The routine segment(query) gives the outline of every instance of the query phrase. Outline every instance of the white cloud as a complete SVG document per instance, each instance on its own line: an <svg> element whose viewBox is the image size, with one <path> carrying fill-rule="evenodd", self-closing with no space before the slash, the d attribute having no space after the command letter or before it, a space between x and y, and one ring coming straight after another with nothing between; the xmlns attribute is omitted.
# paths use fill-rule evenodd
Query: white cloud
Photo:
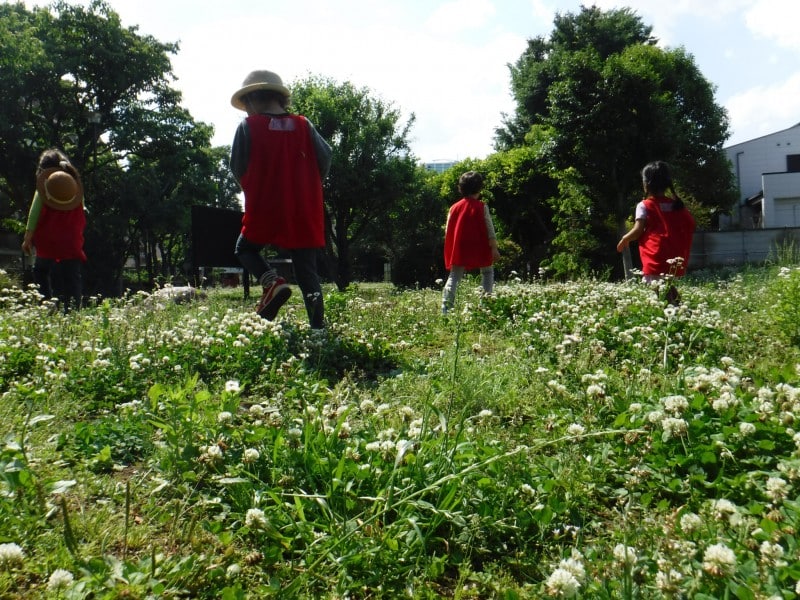
<svg viewBox="0 0 800 600"><path fill-rule="evenodd" d="M490 0L455 0L441 5L429 16L425 24L426 28L434 34L456 33L478 28L483 25L496 13L495 8Z"/></svg>
<svg viewBox="0 0 800 600"><path fill-rule="evenodd" d="M758 86L732 96L725 104L732 122L736 124L735 136L728 141L728 146L791 127L800 121L800 71L796 71L783 82L768 86Z"/></svg>
<svg viewBox="0 0 800 600"><path fill-rule="evenodd" d="M746 24L756 37L770 40L786 48L796 51L800 51L800 34L798 30L798 23L800 19L800 4L795 0L757 0L747 11L745 15Z"/></svg>

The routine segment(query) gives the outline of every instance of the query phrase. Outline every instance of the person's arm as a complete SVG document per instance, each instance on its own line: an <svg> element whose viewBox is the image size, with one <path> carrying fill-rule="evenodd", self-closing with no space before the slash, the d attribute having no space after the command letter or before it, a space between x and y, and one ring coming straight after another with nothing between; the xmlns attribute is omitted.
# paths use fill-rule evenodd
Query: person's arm
<svg viewBox="0 0 800 600"><path fill-rule="evenodd" d="M332 148L324 138L318 132L310 120L306 119L308 123L310 133L314 147L321 179L324 179L328 174L330 169L332 157Z"/></svg>
<svg viewBox="0 0 800 600"><path fill-rule="evenodd" d="M484 204L484 215L490 248L492 252L493 261L499 260L500 256L496 235L488 205Z"/></svg>
<svg viewBox="0 0 800 600"><path fill-rule="evenodd" d="M42 203L42 199L37 190L34 195L32 203L30 208L22 245L22 250L27 255L31 255L33 246L32 239L35 231L38 224L38 220L41 212Z"/></svg>
<svg viewBox="0 0 800 600"><path fill-rule="evenodd" d="M617 251L621 252L633 241L638 240L644 231L645 227L645 219L636 219L634 226L621 238L617 245Z"/></svg>
<svg viewBox="0 0 800 600"><path fill-rule="evenodd" d="M238 181L240 182L247 169L249 160L250 146L250 140L249 129L244 119L237 128L231 148L230 167L232 172Z"/></svg>

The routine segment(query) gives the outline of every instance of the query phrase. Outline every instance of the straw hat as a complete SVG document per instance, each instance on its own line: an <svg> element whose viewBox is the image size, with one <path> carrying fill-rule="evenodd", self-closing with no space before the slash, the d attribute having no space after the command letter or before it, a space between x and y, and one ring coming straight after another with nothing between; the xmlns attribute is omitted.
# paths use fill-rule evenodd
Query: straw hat
<svg viewBox="0 0 800 600"><path fill-rule="evenodd" d="M73 209L82 202L83 190L81 183L70 174L58 167L44 169L37 178L37 189L45 205L56 210L67 211Z"/></svg>
<svg viewBox="0 0 800 600"><path fill-rule="evenodd" d="M251 92L259 90L269 90L278 92L288 98L290 96L290 92L288 88L284 86L280 76L273 72L266 70L256 70L248 74L244 80L241 88L232 95L231 102L232 106L243 111L247 109L242 100L243 96Z"/></svg>

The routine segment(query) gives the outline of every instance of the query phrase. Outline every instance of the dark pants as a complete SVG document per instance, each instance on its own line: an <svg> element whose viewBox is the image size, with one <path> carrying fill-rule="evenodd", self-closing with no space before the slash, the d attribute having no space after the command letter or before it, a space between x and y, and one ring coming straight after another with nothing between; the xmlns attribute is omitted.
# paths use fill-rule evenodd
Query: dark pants
<svg viewBox="0 0 800 600"><path fill-rule="evenodd" d="M317 329L324 328L324 306L320 280L317 269L317 260L320 249L292 249L288 250L292 263L293 272L298 286L301 291L311 327ZM236 243L235 254L242 266L258 280L263 282L262 277L267 273L267 280L273 280L278 274L262 255L262 251L265 246L253 243L240 235Z"/></svg>
<svg viewBox="0 0 800 600"><path fill-rule="evenodd" d="M37 257L35 261L33 270L34 280L38 286L40 292L46 299L57 298L61 304L65 313L72 308L80 308L82 301L82 261L78 259L72 259L59 261Z"/></svg>

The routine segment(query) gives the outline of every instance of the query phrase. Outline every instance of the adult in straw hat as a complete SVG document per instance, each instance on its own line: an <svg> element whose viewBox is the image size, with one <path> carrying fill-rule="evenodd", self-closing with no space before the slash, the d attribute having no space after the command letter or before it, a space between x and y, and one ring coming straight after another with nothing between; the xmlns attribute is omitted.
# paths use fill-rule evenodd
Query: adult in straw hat
<svg viewBox="0 0 800 600"><path fill-rule="evenodd" d="M331 160L331 148L305 116L287 113L290 91L275 72L257 69L246 76L241 86L231 97L231 105L248 113L236 131L232 147L230 165L244 192L244 212L241 231L235 247L235 254L244 268L256 277L264 289L255 310L264 318L272 321L291 294L288 284L264 258L261 252L266 245L273 245L288 251L297 283L301 290L310 325L314 328L324 328L324 312L322 292L317 269L317 255L325 243L322 180L327 174Z"/></svg>
<svg viewBox="0 0 800 600"><path fill-rule="evenodd" d="M84 242L85 217L83 188L79 174L64 153L57 149L49 149L42 153L37 170L36 189L29 213L22 248L24 254L31 255L35 247L36 256L33 269L34 281L38 284L40 292L46 299L58 298L66 312L72 307L80 307L82 295L82 281L81 270L86 258L83 248Z"/></svg>

